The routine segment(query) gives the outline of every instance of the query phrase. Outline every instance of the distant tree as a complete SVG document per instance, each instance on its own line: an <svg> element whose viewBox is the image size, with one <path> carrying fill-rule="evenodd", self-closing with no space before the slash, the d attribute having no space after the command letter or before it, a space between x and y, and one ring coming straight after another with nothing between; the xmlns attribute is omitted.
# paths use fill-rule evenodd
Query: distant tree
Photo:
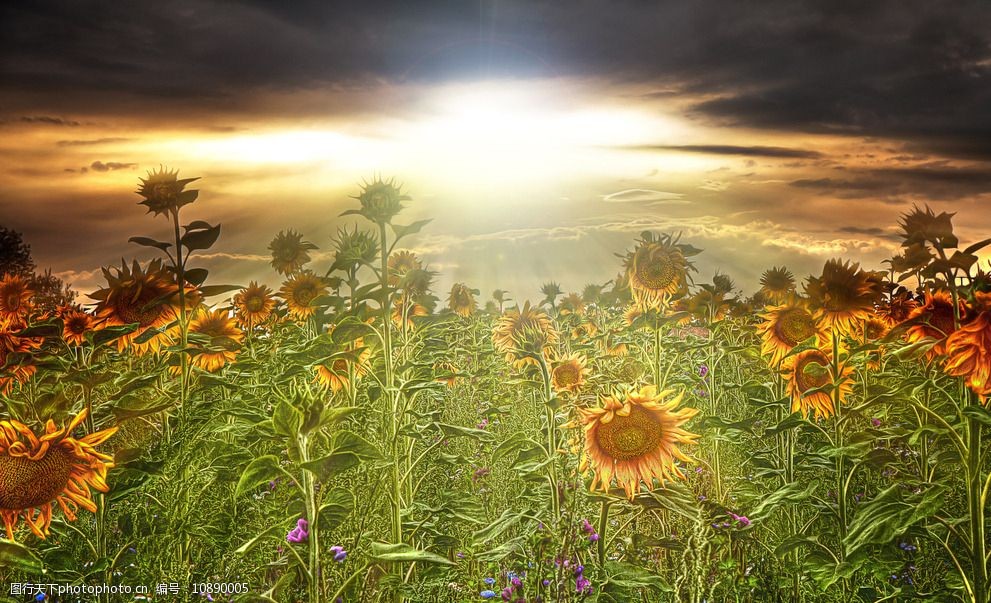
<svg viewBox="0 0 991 603"><path fill-rule="evenodd" d="M75 300L76 294L71 287L56 276L52 274L50 269L46 269L44 273L37 273L37 267L31 256L30 245L24 242L21 233L0 225L0 276L11 274L30 277L32 286L35 292L34 297L34 304L43 313L53 313L59 306L69 305Z"/></svg>

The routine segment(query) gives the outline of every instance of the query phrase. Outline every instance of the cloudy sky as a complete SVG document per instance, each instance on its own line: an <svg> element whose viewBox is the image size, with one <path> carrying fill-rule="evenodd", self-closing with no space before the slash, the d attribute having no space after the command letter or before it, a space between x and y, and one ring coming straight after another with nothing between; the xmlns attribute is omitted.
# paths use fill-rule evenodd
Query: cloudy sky
<svg viewBox="0 0 991 603"><path fill-rule="evenodd" d="M434 219L411 244L439 274L438 289L462 280L485 291L508 288L517 298L536 297L539 283L555 279L568 291L615 276L622 253L642 230L675 232L704 251L697 263L703 280L720 270L751 291L765 267L785 264L801 277L817 270L828 257L846 256L874 267L897 250L897 218L917 203L953 213L962 241L985 238L991 230L991 10L987 2L813 0L657 2L453 0L445 2L201 1L168 2L20 2L0 7L0 224L23 231L38 261L87 293L100 284L99 266L146 254L126 240L135 234L167 238L168 223L145 214L133 190L145 172L162 164L199 177L200 198L186 217L223 223L222 239L198 264L211 268L213 283L279 282L267 263L267 244L280 229L295 228L320 247L316 268L328 266L331 241L362 182L378 175L397 178L413 198L403 220Z"/></svg>

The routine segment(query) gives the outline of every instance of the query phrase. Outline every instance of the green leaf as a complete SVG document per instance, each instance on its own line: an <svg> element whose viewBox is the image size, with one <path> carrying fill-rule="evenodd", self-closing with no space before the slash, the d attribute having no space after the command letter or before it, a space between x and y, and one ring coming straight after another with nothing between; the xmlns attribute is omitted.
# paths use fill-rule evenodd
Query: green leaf
<svg viewBox="0 0 991 603"><path fill-rule="evenodd" d="M360 463L360 459L355 453L348 451L334 452L317 459L312 460L301 464L302 468L314 474L321 483L325 482L332 476L339 473L356 466Z"/></svg>
<svg viewBox="0 0 991 603"><path fill-rule="evenodd" d="M924 493L906 495L903 488L897 484L890 487L862 506L858 511L850 525L847 537L844 542L848 558L863 547L874 544L886 544L919 521L932 515L943 505L947 490L946 486L934 486Z"/></svg>
<svg viewBox="0 0 991 603"><path fill-rule="evenodd" d="M203 268L194 268L184 271L184 279L186 283L196 286L202 285L206 281L209 271Z"/></svg>
<svg viewBox="0 0 991 603"><path fill-rule="evenodd" d="M236 549L234 552L239 555L243 555L256 545L260 541L274 532L279 531L281 526L277 525L273 525L249 540Z"/></svg>
<svg viewBox="0 0 991 603"><path fill-rule="evenodd" d="M793 482L788 484L769 494L762 496L759 503L748 516L751 520L755 521L769 516L777 506L784 502L792 504L796 504L809 499L817 486L819 482L811 481L803 489L803 484L799 482Z"/></svg>
<svg viewBox="0 0 991 603"><path fill-rule="evenodd" d="M408 225L400 225L390 224L391 227L396 237L393 245L406 236L420 232L422 228L432 221L431 219L426 219L424 220L420 220Z"/></svg>
<svg viewBox="0 0 991 603"><path fill-rule="evenodd" d="M209 297L239 290L243 287L237 285L210 285L206 286L198 287L198 292L204 297Z"/></svg>
<svg viewBox="0 0 991 603"><path fill-rule="evenodd" d="M165 251L172 247L172 244L160 241L147 237L129 237L129 242L148 247L153 247Z"/></svg>
<svg viewBox="0 0 991 603"><path fill-rule="evenodd" d="M963 409L963 414L969 418L977 421L985 425L991 426L991 412L987 409L981 406L973 405L969 405Z"/></svg>
<svg viewBox="0 0 991 603"><path fill-rule="evenodd" d="M458 437L469 437L478 440L492 440L494 436L489 432L482 429L466 427L441 423L435 423L435 426L443 432L445 436L449 438Z"/></svg>
<svg viewBox="0 0 991 603"><path fill-rule="evenodd" d="M211 226L204 222L202 223L197 223L198 228L191 228L187 225L187 231L180 240L181 244L190 251L210 249L219 237L221 225Z"/></svg>
<svg viewBox="0 0 991 603"><path fill-rule="evenodd" d="M43 565L41 560L32 550L25 546L12 540L0 539L0 567L33 574L39 574L43 572Z"/></svg>
<svg viewBox="0 0 991 603"><path fill-rule="evenodd" d="M127 325L107 327L91 333L91 340L94 346L100 346L110 342L118 338L132 333L138 329L140 323L134 323Z"/></svg>
<svg viewBox="0 0 991 603"><path fill-rule="evenodd" d="M319 525L335 527L342 522L352 513L355 503L354 495L347 488L337 488L330 491L325 497L318 511Z"/></svg>
<svg viewBox="0 0 991 603"><path fill-rule="evenodd" d="M287 436L295 437L299 431L303 422L303 417L302 412L286 400L283 399L278 402L274 410L272 418L276 433Z"/></svg>
<svg viewBox="0 0 991 603"><path fill-rule="evenodd" d="M371 544L371 558L380 561L419 562L440 564L443 565L455 565L449 559L428 551L416 549L404 543L391 544L376 542Z"/></svg>
<svg viewBox="0 0 991 603"><path fill-rule="evenodd" d="M235 496L240 496L260 485L269 482L282 475L288 476L288 473L280 466L278 457L272 455L266 455L255 459L245 468L239 480L235 489Z"/></svg>

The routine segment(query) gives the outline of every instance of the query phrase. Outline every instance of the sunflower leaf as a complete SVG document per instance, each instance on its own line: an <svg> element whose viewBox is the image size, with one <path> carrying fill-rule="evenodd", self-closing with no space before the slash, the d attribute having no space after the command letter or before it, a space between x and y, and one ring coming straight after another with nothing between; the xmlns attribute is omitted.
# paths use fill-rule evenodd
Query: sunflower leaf
<svg viewBox="0 0 991 603"><path fill-rule="evenodd" d="M449 559L428 551L416 549L404 543L397 543L393 544L376 542L371 544L371 557L376 560L383 561L416 562L434 563L444 565L455 565Z"/></svg>
<svg viewBox="0 0 991 603"><path fill-rule="evenodd" d="M147 237L136 236L129 238L129 242L148 247L153 247L165 251L172 247L172 244Z"/></svg>
<svg viewBox="0 0 991 603"><path fill-rule="evenodd" d="M186 233L180 238L180 243L190 251L209 249L218 239L220 235L221 224L214 226L203 227L195 229L188 229Z"/></svg>
<svg viewBox="0 0 991 603"><path fill-rule="evenodd" d="M243 471L235 489L235 496L241 496L247 492L262 484L273 480L277 477L283 476L287 476L293 481L295 481L280 465L277 457L273 455L266 455L254 459Z"/></svg>
<svg viewBox="0 0 991 603"><path fill-rule="evenodd" d="M25 546L12 540L0 539L0 567L34 574L43 572L43 565L41 560L32 550Z"/></svg>

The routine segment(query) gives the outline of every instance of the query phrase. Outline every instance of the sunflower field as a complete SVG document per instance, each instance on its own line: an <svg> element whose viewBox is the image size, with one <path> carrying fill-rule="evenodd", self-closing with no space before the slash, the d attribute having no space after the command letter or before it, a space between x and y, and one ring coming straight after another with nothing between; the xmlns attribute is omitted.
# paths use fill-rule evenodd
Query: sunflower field
<svg viewBox="0 0 991 603"><path fill-rule="evenodd" d="M129 239L161 257L103 268L105 286L53 311L37 303L30 281L12 272L0 275L0 564L3 601L462 602L487 600L521 602L991 601L987 512L991 483L991 281L977 253L991 241L958 241L949 214L918 207L901 217L902 253L880 267L865 267L839 257L803 280L783 266L766 269L758 291L743 295L726 274L701 283L693 261L702 251L674 233L644 233L616 258L617 276L569 293L551 281L530 302L460 283L442 292L431 289L435 273L410 249L429 222L402 218L412 199L393 181L379 179L360 185L331 242L333 262L318 260L317 245L291 229L272 234L270 283L216 284L196 256L223 247L220 224L183 220L183 208L199 198L192 179L161 169L140 180L138 192L153 235Z"/></svg>

